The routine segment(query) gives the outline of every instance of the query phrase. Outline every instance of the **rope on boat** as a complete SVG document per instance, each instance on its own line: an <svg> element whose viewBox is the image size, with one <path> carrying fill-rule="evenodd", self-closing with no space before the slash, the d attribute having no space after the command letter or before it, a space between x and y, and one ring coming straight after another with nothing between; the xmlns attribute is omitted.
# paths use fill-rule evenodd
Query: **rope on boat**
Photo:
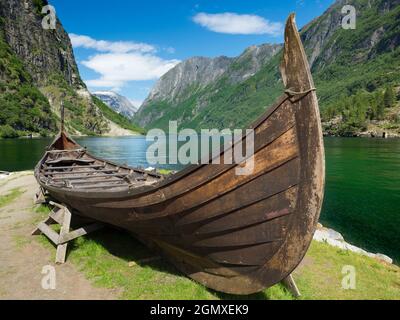
<svg viewBox="0 0 400 320"><path fill-rule="evenodd" d="M305 95L311 92L316 91L316 88L311 88L305 91L303 91L297 92L290 89L285 90L285 92L288 96L292 97L300 95Z"/></svg>

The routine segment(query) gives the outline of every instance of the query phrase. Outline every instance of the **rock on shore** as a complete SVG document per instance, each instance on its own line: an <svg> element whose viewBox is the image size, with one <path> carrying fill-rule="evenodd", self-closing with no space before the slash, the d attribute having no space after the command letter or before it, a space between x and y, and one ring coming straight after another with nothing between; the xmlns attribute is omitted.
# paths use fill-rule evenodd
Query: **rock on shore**
<svg viewBox="0 0 400 320"><path fill-rule="evenodd" d="M10 173L5 171L0 171L0 180L4 179L10 176Z"/></svg>
<svg viewBox="0 0 400 320"><path fill-rule="evenodd" d="M360 248L350 244L346 242L344 238L341 234L334 230L326 228L319 224L318 228L314 236L314 240L320 242L325 242L332 246L345 250L350 251L363 255L385 262L391 264L393 263L393 259L383 254L377 253L376 254L368 252Z"/></svg>

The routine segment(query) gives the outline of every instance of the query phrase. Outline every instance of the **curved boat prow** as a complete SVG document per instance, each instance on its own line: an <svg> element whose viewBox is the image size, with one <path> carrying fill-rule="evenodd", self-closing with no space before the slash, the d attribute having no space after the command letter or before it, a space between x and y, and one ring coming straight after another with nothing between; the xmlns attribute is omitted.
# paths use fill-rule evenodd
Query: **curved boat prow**
<svg viewBox="0 0 400 320"><path fill-rule="evenodd" d="M286 24L285 33L285 42L282 62L280 68L283 82L287 90L299 93L305 93L315 89L314 84L306 54L295 22L295 15L294 13L289 16Z"/></svg>
<svg viewBox="0 0 400 320"><path fill-rule="evenodd" d="M48 149L51 150L72 150L80 148L80 147L74 140L69 137L65 130L65 109L64 104L65 103L61 102L61 120L60 131L49 147Z"/></svg>
<svg viewBox="0 0 400 320"><path fill-rule="evenodd" d="M73 150L81 148L78 143L76 143L73 139L68 136L66 132L62 130L56 137L49 147L48 149L51 150Z"/></svg>

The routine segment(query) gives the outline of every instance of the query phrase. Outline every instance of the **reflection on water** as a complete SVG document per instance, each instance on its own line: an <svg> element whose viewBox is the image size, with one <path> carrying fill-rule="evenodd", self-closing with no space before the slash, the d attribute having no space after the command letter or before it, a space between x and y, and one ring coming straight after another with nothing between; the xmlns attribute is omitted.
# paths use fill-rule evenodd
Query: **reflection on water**
<svg viewBox="0 0 400 320"><path fill-rule="evenodd" d="M400 139L396 140L329 138L325 140L326 150L327 172L326 195L322 213L321 222L342 232L349 241L372 251L378 251L390 255L400 262ZM134 137L100 138L76 138L78 142L96 156L110 160L117 163L145 167L149 166L146 160L146 151L151 142L147 142L143 136ZM51 139L35 139L31 140L0 140L0 170L11 171L18 171L32 169L41 157L46 147L51 143ZM183 166L175 165L163 165L162 168L178 170Z"/></svg>

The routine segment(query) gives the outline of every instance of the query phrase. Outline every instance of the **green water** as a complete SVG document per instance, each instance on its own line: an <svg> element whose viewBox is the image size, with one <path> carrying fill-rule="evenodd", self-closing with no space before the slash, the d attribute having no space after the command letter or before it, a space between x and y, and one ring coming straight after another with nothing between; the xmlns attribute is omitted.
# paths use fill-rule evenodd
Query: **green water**
<svg viewBox="0 0 400 320"><path fill-rule="evenodd" d="M321 219L321 223L342 233L348 241L370 251L383 253L393 257L398 264L400 260L400 139L394 140L325 138L327 170L326 194ZM146 167L146 151L148 144L143 137L125 137L121 138L81 138L77 141L82 145L87 146L92 153L115 162L124 163L134 166L141 166ZM47 139L36 139L32 140L0 140L0 170L11 171L18 171L32 169L43 154L44 149L51 141Z"/></svg>
<svg viewBox="0 0 400 320"><path fill-rule="evenodd" d="M370 251L384 253L394 258L396 263L400 263L400 140L329 138L325 139L326 151L327 173L326 194L321 219L321 223L332 227L343 234L349 242L367 249Z"/></svg>

